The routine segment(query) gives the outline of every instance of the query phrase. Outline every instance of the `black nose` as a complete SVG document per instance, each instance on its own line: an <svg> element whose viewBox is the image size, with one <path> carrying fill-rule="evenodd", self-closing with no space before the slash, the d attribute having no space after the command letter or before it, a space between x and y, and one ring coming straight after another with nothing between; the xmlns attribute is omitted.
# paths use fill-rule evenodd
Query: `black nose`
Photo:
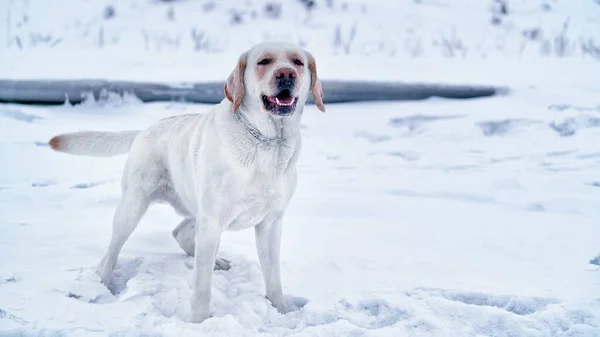
<svg viewBox="0 0 600 337"><path fill-rule="evenodd" d="M294 69L288 68L281 68L279 69L278 69L275 75L276 78L294 78L296 77L296 73Z"/></svg>
<svg viewBox="0 0 600 337"><path fill-rule="evenodd" d="M279 90L288 89L293 89L297 75L295 70L290 68L281 68L276 71L275 76L276 83Z"/></svg>
<svg viewBox="0 0 600 337"><path fill-rule="evenodd" d="M277 88L280 90L287 89L291 89L294 87L296 79L294 78L276 78L276 80Z"/></svg>

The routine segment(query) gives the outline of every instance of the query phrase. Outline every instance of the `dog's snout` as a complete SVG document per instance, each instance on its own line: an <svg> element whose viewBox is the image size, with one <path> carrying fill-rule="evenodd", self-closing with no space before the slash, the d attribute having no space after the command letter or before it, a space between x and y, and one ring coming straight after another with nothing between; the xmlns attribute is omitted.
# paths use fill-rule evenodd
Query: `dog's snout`
<svg viewBox="0 0 600 337"><path fill-rule="evenodd" d="M281 68L277 70L275 76L278 79L292 79L296 78L296 71L290 68Z"/></svg>
<svg viewBox="0 0 600 337"><path fill-rule="evenodd" d="M293 88L296 82L297 73L293 69L287 68L279 68L275 73L275 79L277 87L280 90L285 89L289 89Z"/></svg>

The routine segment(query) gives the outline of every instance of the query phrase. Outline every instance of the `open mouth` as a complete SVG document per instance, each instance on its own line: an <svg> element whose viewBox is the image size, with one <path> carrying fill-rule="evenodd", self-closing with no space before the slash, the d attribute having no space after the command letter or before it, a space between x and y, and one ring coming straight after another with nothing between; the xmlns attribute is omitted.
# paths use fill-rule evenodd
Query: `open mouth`
<svg viewBox="0 0 600 337"><path fill-rule="evenodd" d="M277 94L273 96L269 96L263 95L262 97L264 106L266 110L274 114L282 116L289 115L295 111L297 101L297 97L293 97L291 91L288 89L284 89Z"/></svg>

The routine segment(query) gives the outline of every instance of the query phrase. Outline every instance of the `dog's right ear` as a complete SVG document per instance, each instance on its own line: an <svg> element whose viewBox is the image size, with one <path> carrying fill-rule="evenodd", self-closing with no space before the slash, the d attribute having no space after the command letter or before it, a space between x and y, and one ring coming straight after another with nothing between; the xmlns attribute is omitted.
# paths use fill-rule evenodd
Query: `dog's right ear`
<svg viewBox="0 0 600 337"><path fill-rule="evenodd" d="M244 95L244 74L247 62L247 53L243 53L239 59L236 67L228 78L226 83L224 87L224 92L227 99L233 103L233 108L232 113L236 113L240 106L242 102Z"/></svg>
<svg viewBox="0 0 600 337"><path fill-rule="evenodd" d="M313 56L308 52L306 52L309 62L309 68L311 75L311 89L314 99L316 105L322 112L326 111L323 101L323 91L321 83L319 78L317 74L317 69L315 60Z"/></svg>

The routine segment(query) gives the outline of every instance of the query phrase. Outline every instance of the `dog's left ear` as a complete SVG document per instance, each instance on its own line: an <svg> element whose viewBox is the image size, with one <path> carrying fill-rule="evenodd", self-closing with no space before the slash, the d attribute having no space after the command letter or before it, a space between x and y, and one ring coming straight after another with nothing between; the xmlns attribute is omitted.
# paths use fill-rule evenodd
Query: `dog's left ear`
<svg viewBox="0 0 600 337"><path fill-rule="evenodd" d="M224 87L224 92L227 99L233 103L233 108L232 113L236 113L240 106L242 102L244 95L244 73L246 68L247 60L247 53L243 53L240 57L237 64L236 68L232 72L228 78L226 83Z"/></svg>
<svg viewBox="0 0 600 337"><path fill-rule="evenodd" d="M317 105L318 109L325 113L326 110L323 101L323 92L320 80L319 79L317 73L316 63L314 57L310 53L306 52L309 62L308 68L309 68L311 75L311 89L314 99L316 105Z"/></svg>

